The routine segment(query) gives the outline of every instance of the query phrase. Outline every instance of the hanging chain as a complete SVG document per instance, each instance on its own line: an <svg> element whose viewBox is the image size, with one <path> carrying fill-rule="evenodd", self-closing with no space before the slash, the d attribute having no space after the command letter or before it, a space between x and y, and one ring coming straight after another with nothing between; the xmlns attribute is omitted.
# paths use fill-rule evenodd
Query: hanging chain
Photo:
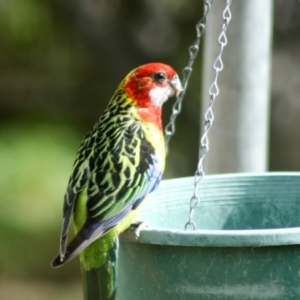
<svg viewBox="0 0 300 300"><path fill-rule="evenodd" d="M209 130L212 125L214 119L214 115L212 109L214 103L216 98L219 94L218 79L219 74L223 69L223 64L222 57L223 51L227 43L226 31L229 23L231 19L230 7L232 0L227 0L225 8L223 12L223 24L221 33L218 38L218 42L220 46L219 53L214 63L213 67L215 72L215 76L212 84L209 89L209 105L207 110L204 115L204 131L202 136L200 140L199 159L194 179L194 191L190 201L190 206L189 219L185 226L186 231L190 226L194 230L196 229L196 225L193 218L194 211L199 202L198 187L201 181L205 174L203 168L203 161L205 156L209 149L209 145L208 134Z"/></svg>
<svg viewBox="0 0 300 300"><path fill-rule="evenodd" d="M192 72L192 67L199 50L200 46L200 42L205 30L206 22L206 18L210 8L214 0L206 0L204 3L204 14L203 16L196 25L196 29L197 37L194 43L189 47L189 51L190 57L188 64L182 71L183 76L182 81L183 91L179 95L176 100L172 108L172 112L169 123L165 126L165 136L166 152L168 152L168 147L170 139L175 133L175 122L177 117L180 113L182 108L182 103L188 84L189 79Z"/></svg>

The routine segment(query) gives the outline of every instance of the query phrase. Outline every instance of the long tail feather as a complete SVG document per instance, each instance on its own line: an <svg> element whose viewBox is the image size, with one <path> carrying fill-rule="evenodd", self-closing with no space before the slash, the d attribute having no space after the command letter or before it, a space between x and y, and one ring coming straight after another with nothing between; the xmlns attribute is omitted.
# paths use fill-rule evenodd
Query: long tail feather
<svg viewBox="0 0 300 300"><path fill-rule="evenodd" d="M92 268L88 270L83 262L81 262L81 270L83 282L83 286L84 300L116 300L117 282L117 274L118 252L118 238L115 238L113 245L113 247L108 250L105 263L98 267Z"/></svg>

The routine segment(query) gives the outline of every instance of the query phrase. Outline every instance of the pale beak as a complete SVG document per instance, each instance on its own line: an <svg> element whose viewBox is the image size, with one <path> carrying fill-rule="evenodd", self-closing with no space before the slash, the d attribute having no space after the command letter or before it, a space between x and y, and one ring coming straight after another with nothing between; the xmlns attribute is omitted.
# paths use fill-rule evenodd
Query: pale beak
<svg viewBox="0 0 300 300"><path fill-rule="evenodd" d="M182 90L183 90L179 77L176 75L170 80L170 84L173 89L174 89L176 95L177 97Z"/></svg>

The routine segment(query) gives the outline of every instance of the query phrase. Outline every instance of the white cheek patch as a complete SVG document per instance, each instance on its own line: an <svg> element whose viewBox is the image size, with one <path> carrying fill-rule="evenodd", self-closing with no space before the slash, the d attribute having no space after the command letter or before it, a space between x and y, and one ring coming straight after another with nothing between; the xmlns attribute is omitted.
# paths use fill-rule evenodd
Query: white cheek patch
<svg viewBox="0 0 300 300"><path fill-rule="evenodd" d="M156 106L161 107L164 102L171 96L173 95L173 89L168 85L164 87L156 87L150 90L149 95L150 98L152 103Z"/></svg>

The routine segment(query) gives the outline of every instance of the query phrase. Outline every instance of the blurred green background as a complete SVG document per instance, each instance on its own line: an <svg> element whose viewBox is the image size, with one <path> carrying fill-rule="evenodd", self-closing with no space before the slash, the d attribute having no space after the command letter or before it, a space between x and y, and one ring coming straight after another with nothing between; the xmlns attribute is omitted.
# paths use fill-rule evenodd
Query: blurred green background
<svg viewBox="0 0 300 300"><path fill-rule="evenodd" d="M1 167L0 180L1 201L0 220L0 299L45 299L81 299L80 273L77 260L72 261L62 269L54 270L50 268L50 261L57 254L63 196L74 158L81 140L100 115L120 80L134 67L150 61L161 61L169 64L179 71L188 63L188 47L195 39L195 25L202 13L202 1L196 0L125 0L0 0L0 163ZM275 5L275 20L274 24L270 156L270 170L300 170L299 150L300 146L299 129L296 125L300 119L300 59L300 4L296 1L276 0ZM182 113L178 119L176 136L171 142L165 178L193 175L197 159L200 119L200 102L201 61L200 56L194 68ZM164 111L164 123L168 121L172 103L168 102Z"/></svg>

